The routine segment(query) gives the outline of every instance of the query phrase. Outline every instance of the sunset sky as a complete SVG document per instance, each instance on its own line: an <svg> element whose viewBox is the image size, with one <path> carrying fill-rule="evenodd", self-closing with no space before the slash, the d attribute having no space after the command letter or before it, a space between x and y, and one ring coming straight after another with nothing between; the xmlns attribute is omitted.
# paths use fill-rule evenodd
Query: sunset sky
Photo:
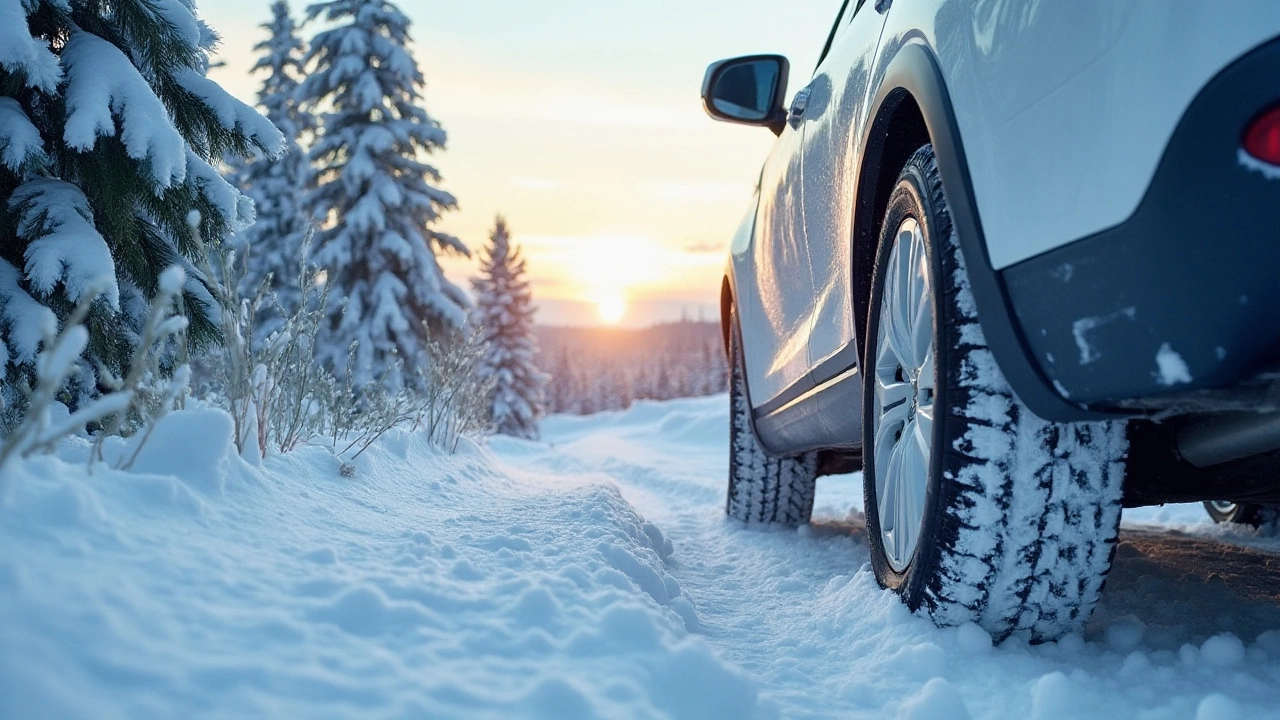
<svg viewBox="0 0 1280 720"><path fill-rule="evenodd" d="M759 167L774 139L769 130L713 123L702 111L697 94L706 65L719 58L762 52L780 52L792 60L791 92L807 81L840 0L797 0L786 5L764 0L647 0L637 3L590 0L491 1L405 0L397 4L413 19L414 51L427 81L424 105L448 132L448 148L431 159L444 175L443 187L459 198L459 210L446 214L438 227L460 237L476 252L483 246L496 213L504 214L528 261L541 323L586 325L613 319L633 328L682 316L714 318L727 242L745 210ZM244 100L252 102L262 79L247 74L255 58L251 47L266 35L256 26L269 18L269 0L221 0L200 3L201 15L223 35L222 67L211 75ZM471 260L446 261L449 276L464 286L475 266ZM306 3L294 2L295 15L300 18Z"/></svg>

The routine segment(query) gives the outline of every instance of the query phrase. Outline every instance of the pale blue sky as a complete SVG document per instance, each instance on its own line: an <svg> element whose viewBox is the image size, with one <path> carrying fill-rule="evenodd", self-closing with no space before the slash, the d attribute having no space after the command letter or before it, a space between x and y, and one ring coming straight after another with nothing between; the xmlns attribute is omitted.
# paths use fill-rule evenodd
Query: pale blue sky
<svg viewBox="0 0 1280 720"><path fill-rule="evenodd" d="M792 59L792 91L808 79L840 0L794 0L786 4L761 0L648 0L636 3L576 0L430 2L406 0L398 4L414 20L415 53L427 79L425 107L449 132L448 149L432 159L445 176L443 186L458 197L461 209L445 216L440 227L461 237L475 250L483 244L495 213L506 213L517 241L525 245L542 323L597 323L596 305L626 301L624 324L636 326L678 317L683 309L713 317L725 247L746 206L752 184L774 137L768 130L713 123L702 111L697 96L705 65L727 56L776 51ZM260 81L245 74L253 59L251 47L264 35L256 26L268 17L269 0L203 0L200 12L225 37L222 58L229 64L213 76L242 98L251 101ZM456 281L464 281L472 265L454 261L446 266ZM299 17L305 4L294 3Z"/></svg>

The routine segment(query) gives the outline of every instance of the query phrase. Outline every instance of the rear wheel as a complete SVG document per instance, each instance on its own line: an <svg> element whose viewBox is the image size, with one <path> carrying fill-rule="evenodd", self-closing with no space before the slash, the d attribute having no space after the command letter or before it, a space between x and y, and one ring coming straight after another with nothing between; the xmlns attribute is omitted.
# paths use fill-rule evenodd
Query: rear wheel
<svg viewBox="0 0 1280 720"><path fill-rule="evenodd" d="M1226 501L1205 501L1204 507L1213 520L1218 523L1233 523L1245 525L1255 528L1261 528L1265 526L1274 526L1280 518L1280 504L1237 503Z"/></svg>
<svg viewBox="0 0 1280 720"><path fill-rule="evenodd" d="M812 512L817 472L817 456L812 452L790 457L777 456L768 452L759 441L754 431L745 375L740 334L735 315L730 316L730 455L726 512L730 517L745 522L797 526L808 522Z"/></svg>
<svg viewBox="0 0 1280 720"><path fill-rule="evenodd" d="M879 583L899 594L912 610L923 608L940 625L977 622L999 639L1019 632L1037 640L1050 640L1081 627L1095 605L1110 566L1118 529L1126 443L1123 423L1055 424L1036 417L1013 395L985 343L931 146L924 146L909 159L891 196L882 228L871 299L864 367L865 500L872 562Z"/></svg>

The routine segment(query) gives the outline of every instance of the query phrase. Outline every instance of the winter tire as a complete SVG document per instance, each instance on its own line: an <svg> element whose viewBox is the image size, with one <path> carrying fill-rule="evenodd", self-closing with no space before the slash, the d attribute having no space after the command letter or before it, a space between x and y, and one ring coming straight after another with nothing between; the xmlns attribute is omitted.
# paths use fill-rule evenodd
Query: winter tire
<svg viewBox="0 0 1280 720"><path fill-rule="evenodd" d="M1204 506L1209 515L1217 523L1232 523L1245 525L1256 529L1277 524L1277 520L1280 519L1280 504L1237 503L1226 501L1205 501Z"/></svg>
<svg viewBox="0 0 1280 720"><path fill-rule="evenodd" d="M940 626L975 621L1000 640L1016 633L1041 642L1080 629L1096 604L1111 563L1119 524L1126 438L1123 422L1056 424L1037 418L1014 396L985 343L931 145L913 154L900 174L883 221L872 288L864 364L864 490L872 565L879 583L897 593L912 610L924 609Z"/></svg>
<svg viewBox="0 0 1280 720"><path fill-rule="evenodd" d="M775 456L762 446L754 431L743 362L740 333L735 316L731 314L729 359L730 377L730 454L726 511L729 517L745 522L797 526L808 522L812 512L817 471L816 453L806 453L792 457Z"/></svg>

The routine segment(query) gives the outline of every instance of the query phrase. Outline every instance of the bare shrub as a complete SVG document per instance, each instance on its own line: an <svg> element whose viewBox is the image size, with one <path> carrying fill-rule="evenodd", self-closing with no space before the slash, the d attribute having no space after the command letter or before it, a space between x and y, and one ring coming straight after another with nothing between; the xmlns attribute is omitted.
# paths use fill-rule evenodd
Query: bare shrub
<svg viewBox="0 0 1280 720"><path fill-rule="evenodd" d="M329 298L323 270L308 266L306 259L307 242L299 262L297 281L298 308L288 312L266 289L272 278L266 278L254 299L239 298L236 288L243 268L230 250L217 257L220 282L216 297L222 306L225 342L222 352L208 363L211 376L204 393L207 400L228 410L234 419L237 450L263 457L269 450L284 453L304 444L323 444L344 461L353 459L393 427L423 428L432 443L452 453L461 435L480 435L488 430L487 399L493 382L480 380L476 372L484 347L479 335L458 333L429 341L427 362L421 364L412 387L390 388L380 380L357 385L352 374L357 345L350 346L345 370L336 376L314 360L317 340L325 331L326 308ZM254 343L254 320L274 312L279 329L260 342ZM382 377L401 377L402 363L397 358Z"/></svg>
<svg viewBox="0 0 1280 720"><path fill-rule="evenodd" d="M478 371L486 352L486 344L480 331L473 329L465 332L457 332L446 338L431 337L428 342L429 364L426 371L425 394L420 406L420 414L415 418L414 427L421 425L433 443L452 452L461 436L478 436L492 433L492 421L489 401L498 379L491 375L482 377Z"/></svg>

